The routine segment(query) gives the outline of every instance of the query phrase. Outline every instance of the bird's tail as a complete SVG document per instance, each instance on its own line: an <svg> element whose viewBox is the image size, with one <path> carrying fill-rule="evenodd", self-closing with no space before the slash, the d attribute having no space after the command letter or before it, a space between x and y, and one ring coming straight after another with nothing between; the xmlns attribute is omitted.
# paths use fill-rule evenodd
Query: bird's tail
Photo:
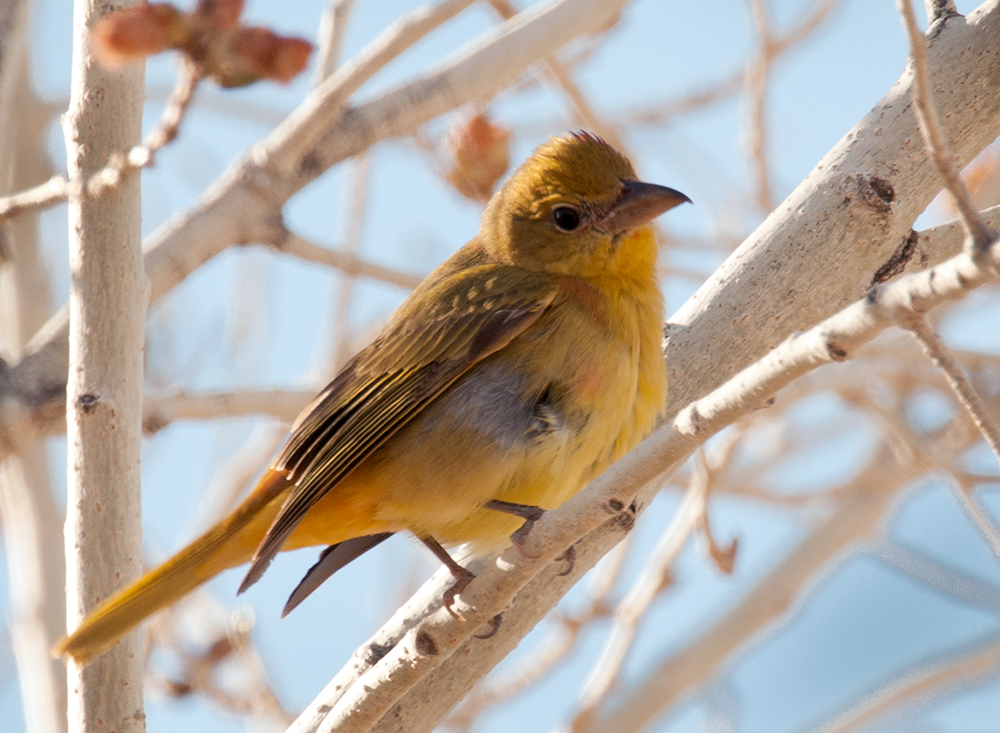
<svg viewBox="0 0 1000 733"><path fill-rule="evenodd" d="M108 650L115 641L153 613L176 601L222 571L249 561L257 545L279 509L288 484L281 473L269 470L252 493L235 511L164 563L113 595L90 612L75 631L58 642L52 650L55 656L69 656L80 662L87 662Z"/></svg>

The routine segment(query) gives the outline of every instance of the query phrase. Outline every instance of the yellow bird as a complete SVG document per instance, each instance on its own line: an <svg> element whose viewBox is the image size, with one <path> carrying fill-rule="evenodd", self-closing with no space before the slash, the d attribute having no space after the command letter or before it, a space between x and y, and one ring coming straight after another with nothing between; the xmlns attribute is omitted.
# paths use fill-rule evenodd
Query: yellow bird
<svg viewBox="0 0 1000 733"><path fill-rule="evenodd" d="M478 235L429 275L397 311L374 342L354 357L298 418L287 443L252 493L233 513L166 562L100 604L54 651L82 661L92 659L149 615L175 601L225 569L251 562L240 592L257 581L278 551L327 545L289 600L286 614L336 570L399 530L420 537L451 570L458 582L444 597L447 608L472 576L441 547L471 542L473 554L496 548L523 523L524 532L544 509L557 507L642 439L651 429L666 399L666 373L661 350L663 304L656 273L657 246L650 220L689 198L670 188L639 182L629 161L601 139L583 132L553 139L539 147L488 202Z"/></svg>

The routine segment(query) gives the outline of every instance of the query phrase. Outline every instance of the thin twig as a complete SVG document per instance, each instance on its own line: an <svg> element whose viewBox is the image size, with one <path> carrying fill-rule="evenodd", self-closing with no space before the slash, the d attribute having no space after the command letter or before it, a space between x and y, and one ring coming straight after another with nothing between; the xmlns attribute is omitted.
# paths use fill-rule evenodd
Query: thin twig
<svg viewBox="0 0 1000 733"><path fill-rule="evenodd" d="M994 636L978 640L968 648L968 653L958 658L926 664L891 683L878 685L876 694L868 695L856 705L837 716L835 720L826 725L816 729L817 733L847 733L851 731L875 729L871 724L876 723L886 715L904 706L926 705L929 700L959 689L967 689L970 684L996 674L1000 664L1000 639Z"/></svg>
<svg viewBox="0 0 1000 733"><path fill-rule="evenodd" d="M570 731L579 731L590 725L597 710L612 690L631 647L640 622L655 599L671 581L670 568L678 554L698 525L709 483L709 470L701 460L696 465L689 487L681 504L646 564L642 573L615 611L612 627L602 649L580 691L576 709L568 727Z"/></svg>
<svg viewBox="0 0 1000 733"><path fill-rule="evenodd" d="M139 169L152 166L157 151L175 139L201 77L197 67L182 57L180 73L159 122L147 135L142 145L135 146L124 154L113 155L105 167L85 180L71 179L64 174L54 176L44 183L24 191L0 199L0 222L28 210L46 208L71 198L84 197L94 199L118 188L126 176Z"/></svg>
<svg viewBox="0 0 1000 733"><path fill-rule="evenodd" d="M966 376L957 362L949 353L945 344L924 317L913 317L902 321L901 325L911 331L930 360L940 369L957 398L966 410L1000 462L1000 430L987 409L980 396Z"/></svg>
<svg viewBox="0 0 1000 733"><path fill-rule="evenodd" d="M425 276L401 272L375 263L341 250L334 250L311 241L295 233L284 231L276 241L261 243L283 253L297 257L303 260L335 268L351 275L368 278L410 290L416 288L423 280Z"/></svg>
<svg viewBox="0 0 1000 733"><path fill-rule="evenodd" d="M318 59L313 86L317 86L334 72L338 66L348 18L353 9L355 0L330 0L323 14L318 35L319 45Z"/></svg>
<svg viewBox="0 0 1000 733"><path fill-rule="evenodd" d="M749 155L753 170L757 203L766 214L774 208L774 198L769 170L767 143L766 94L771 69L775 56L768 8L765 0L747 0L756 35L756 51L753 60L746 69L745 86L749 109L746 134Z"/></svg>
<svg viewBox="0 0 1000 733"><path fill-rule="evenodd" d="M911 0L895 0L902 19L903 25L910 42L914 81L912 96L914 111L929 154L939 171L952 198L970 238L970 245L975 252L982 252L998 238L997 232L986 225L976 208L955 164L955 157L942 130L931 88L928 68L926 39L917 26Z"/></svg>
<svg viewBox="0 0 1000 733"><path fill-rule="evenodd" d="M1000 534L994 522L984 510L978 501L974 493L974 488L965 482L953 477L952 488L960 504L988 546L996 561L1000 563Z"/></svg>
<svg viewBox="0 0 1000 733"><path fill-rule="evenodd" d="M347 222L344 237L344 254L355 258L360 248L364 230L365 216L369 194L371 158L366 152L353 159L348 180ZM344 272L338 285L335 304L332 312L334 316L334 325L330 340L331 350L328 355L327 364L330 373L336 372L350 357L352 337L350 321L351 306L354 296L356 274Z"/></svg>
<svg viewBox="0 0 1000 733"><path fill-rule="evenodd" d="M601 136L618 149L627 154L624 143L614 126L604 121L589 102L572 77L570 68L552 54L543 60L548 74L564 92L570 103L577 118L575 122ZM501 18L508 20L516 15L518 11L508 0L487 0Z"/></svg>
<svg viewBox="0 0 1000 733"><path fill-rule="evenodd" d="M143 404L143 428L146 435L154 433L176 420L202 420L235 417L257 414L269 415L287 423L293 421L299 413L315 397L315 390L275 390L248 390L237 392L214 392L196 393L179 391L169 395L145 396Z"/></svg>

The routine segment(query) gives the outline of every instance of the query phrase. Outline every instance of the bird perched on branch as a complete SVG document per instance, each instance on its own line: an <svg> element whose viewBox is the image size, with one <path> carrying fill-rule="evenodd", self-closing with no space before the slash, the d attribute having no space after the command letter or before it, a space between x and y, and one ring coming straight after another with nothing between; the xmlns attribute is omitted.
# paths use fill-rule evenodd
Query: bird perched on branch
<svg viewBox="0 0 1000 733"><path fill-rule="evenodd" d="M661 351L663 305L656 273L657 246L650 220L689 198L673 189L637 181L631 162L603 141L587 133L575 133L542 144L489 201L478 235L429 275L397 311L374 342L354 357L297 420L287 443L248 498L233 513L166 562L97 606L54 651L84 661L99 655L136 624L224 570L251 562L240 591L257 581L278 552L309 546L328 546L289 599L286 614L336 570L396 532L406 530L423 540L452 571L457 581L443 599L448 609L472 576L442 547L471 542L472 553L492 550L513 533L517 543L542 510L560 505L647 434L666 400L666 373Z"/></svg>

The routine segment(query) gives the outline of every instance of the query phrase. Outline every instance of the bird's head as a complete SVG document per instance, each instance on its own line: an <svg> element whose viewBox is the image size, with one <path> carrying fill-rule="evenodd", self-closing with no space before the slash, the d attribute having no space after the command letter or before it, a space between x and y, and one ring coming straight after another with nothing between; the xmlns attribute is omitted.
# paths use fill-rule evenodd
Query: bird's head
<svg viewBox="0 0 1000 733"><path fill-rule="evenodd" d="M589 133L582 132L552 139L538 148L492 198L484 214L481 236L485 245L496 258L528 269L582 277L652 275L657 249L648 222L689 198L673 189L637 181L632 163L608 144Z"/></svg>

